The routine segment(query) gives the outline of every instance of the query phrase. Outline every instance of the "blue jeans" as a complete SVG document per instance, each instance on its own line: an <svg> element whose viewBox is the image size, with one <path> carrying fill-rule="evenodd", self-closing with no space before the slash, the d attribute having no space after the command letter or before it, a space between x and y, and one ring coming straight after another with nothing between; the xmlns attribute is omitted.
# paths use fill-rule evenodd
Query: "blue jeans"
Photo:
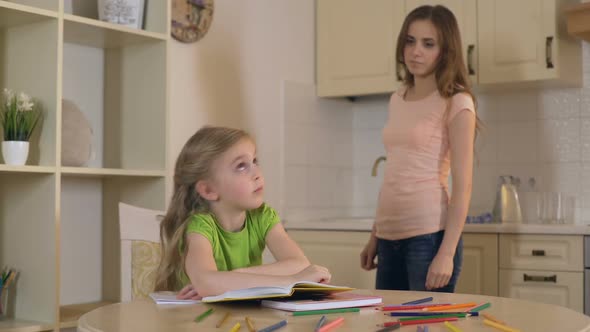
<svg viewBox="0 0 590 332"><path fill-rule="evenodd" d="M416 236L411 238L396 240L390 240L378 239L378 246L377 251L378 259L376 281L376 289L426 291L425 284L428 270L431 263L438 251L443 239L444 231L440 231L435 233ZM430 290L437 292L453 292L461 269L463 250L462 237L457 246L453 261L454 265L453 272L448 285L441 288Z"/></svg>

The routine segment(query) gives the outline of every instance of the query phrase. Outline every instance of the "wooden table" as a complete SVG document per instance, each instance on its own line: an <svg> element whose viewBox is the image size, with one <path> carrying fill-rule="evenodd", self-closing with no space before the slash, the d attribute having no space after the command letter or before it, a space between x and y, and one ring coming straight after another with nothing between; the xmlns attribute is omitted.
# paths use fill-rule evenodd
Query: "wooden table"
<svg viewBox="0 0 590 332"><path fill-rule="evenodd" d="M100 331L110 332L127 331L157 332L166 331L228 331L238 321L242 326L239 331L248 331L244 318L248 315L254 322L256 329L260 329L284 319L288 320L288 325L277 332L302 331L313 331L316 323L321 316L306 316L294 317L283 311L263 308L251 303L218 304L214 305L202 304L178 306L157 306L150 300L137 300L130 302L109 305L94 310L82 316L77 327L79 332ZM434 301L440 303L491 302L491 307L482 311L490 314L523 332L547 332L590 331L590 317L564 307L514 299L475 295L401 291L354 290L357 293L382 295L385 304L396 304L430 296L434 296ZM390 317L373 308L363 308L360 313L327 314L328 321L343 316L346 322L334 332L356 331L378 331L377 324L395 320L395 317ZM483 324L483 317L468 317L452 323L464 332L481 331L499 331ZM215 309L211 315L198 324L193 321L198 314L211 307ZM227 311L231 311L232 315L221 328L215 328L216 324ZM428 325L431 332L448 331L442 323ZM416 331L416 326L405 326L396 331Z"/></svg>

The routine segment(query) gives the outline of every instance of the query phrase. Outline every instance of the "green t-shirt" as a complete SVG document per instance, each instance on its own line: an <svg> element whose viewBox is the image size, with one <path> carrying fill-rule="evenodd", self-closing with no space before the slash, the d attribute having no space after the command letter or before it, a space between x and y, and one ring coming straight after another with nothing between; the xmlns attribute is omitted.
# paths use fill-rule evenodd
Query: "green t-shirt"
<svg viewBox="0 0 590 332"><path fill-rule="evenodd" d="M256 209L247 211L245 223L243 229L237 232L229 232L221 228L215 217L212 213L194 214L188 222L186 234L197 233L202 235L209 240L218 271L229 271L240 268L261 265L262 263L262 254L265 248L265 241L268 231L275 225L280 222L280 220L275 210L264 203L262 206ZM187 284L189 280L185 273L182 273L181 280L183 285Z"/></svg>

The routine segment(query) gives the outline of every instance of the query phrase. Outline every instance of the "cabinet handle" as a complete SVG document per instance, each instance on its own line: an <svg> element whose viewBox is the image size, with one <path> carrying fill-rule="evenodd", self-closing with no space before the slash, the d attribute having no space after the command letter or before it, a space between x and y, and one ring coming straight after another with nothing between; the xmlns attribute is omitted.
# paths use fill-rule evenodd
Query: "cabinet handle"
<svg viewBox="0 0 590 332"><path fill-rule="evenodd" d="M532 252L532 256L545 256L545 250L537 250L533 249Z"/></svg>
<svg viewBox="0 0 590 332"><path fill-rule="evenodd" d="M524 282L530 281L537 282L551 282L556 283L557 281L557 275L547 276L543 276L527 275L526 272L523 276Z"/></svg>
<svg viewBox="0 0 590 332"><path fill-rule="evenodd" d="M468 45L467 54L467 60L468 74L471 75L475 75L475 71L473 68L473 54L475 46L472 44L470 45Z"/></svg>
<svg viewBox="0 0 590 332"><path fill-rule="evenodd" d="M552 52L553 36L549 36L547 37L546 38L546 67L550 69L550 68L554 68L552 57Z"/></svg>

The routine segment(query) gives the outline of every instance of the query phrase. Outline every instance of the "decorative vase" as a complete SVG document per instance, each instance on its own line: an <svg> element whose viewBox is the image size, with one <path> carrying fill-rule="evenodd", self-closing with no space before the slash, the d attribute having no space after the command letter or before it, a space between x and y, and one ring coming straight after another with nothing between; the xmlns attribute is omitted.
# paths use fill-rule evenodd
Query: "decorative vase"
<svg viewBox="0 0 590 332"><path fill-rule="evenodd" d="M7 165L20 166L25 165L28 156L29 148L29 141L3 141L2 144L2 153L4 160Z"/></svg>

